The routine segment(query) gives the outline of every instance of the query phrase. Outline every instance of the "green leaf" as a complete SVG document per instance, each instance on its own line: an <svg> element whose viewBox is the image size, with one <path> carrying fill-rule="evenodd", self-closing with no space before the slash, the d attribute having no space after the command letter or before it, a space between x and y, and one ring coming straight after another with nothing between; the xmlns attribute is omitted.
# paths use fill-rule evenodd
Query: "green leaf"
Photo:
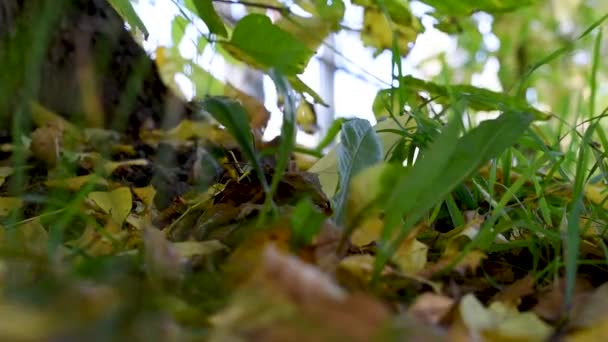
<svg viewBox="0 0 608 342"><path fill-rule="evenodd" d="M285 100L283 115L283 122L281 130L281 143L278 148L278 152L276 165L270 188L270 195L267 196L265 205L270 209L271 201L286 170L295 144L296 134L296 106L294 100L295 97L292 91L288 81L280 72L271 69L269 74L275 83L278 95L283 97Z"/></svg>
<svg viewBox="0 0 608 342"><path fill-rule="evenodd" d="M335 215L338 223L344 223L345 217L346 200L348 196L349 188L351 180L354 176L363 170L381 161L383 157L383 150L381 141L373 128L367 120L357 118L349 121L342 126L341 143L338 148L339 189L334 198L335 210Z"/></svg>
<svg viewBox="0 0 608 342"><path fill-rule="evenodd" d="M403 177L397 184L391 184L392 195L386 197L384 204L386 209L384 237L390 236L392 230L401 223L403 217L408 217L398 237L390 243L384 254L379 259L378 265L382 265L390 254L407 235L408 230L431 208L444 198L482 165L490 159L498 156L521 137L533 119L532 114L524 112L510 111L493 120L487 120L458 139L460 122L454 119L450 121L442 134L434 141L429 149L425 151L409 173Z"/></svg>
<svg viewBox="0 0 608 342"><path fill-rule="evenodd" d="M213 5L212 0L192 0L193 3L196 9L196 12L206 25L211 33L227 38L228 37L228 33L222 20L216 11Z"/></svg>
<svg viewBox="0 0 608 342"><path fill-rule="evenodd" d="M320 230L325 217L315 206L308 197L299 201L295 207L290 218L291 228L292 232L291 239L291 243L292 247L297 248L305 246L310 244L315 236Z"/></svg>
<svg viewBox="0 0 608 342"><path fill-rule="evenodd" d="M254 148L253 139L249 125L249 121L248 116L244 108L237 102L226 97L210 97L201 102L201 108L209 113L230 132L239 144L243 153L247 159L251 162L261 184L267 194L270 190L265 176L258 159L257 154Z"/></svg>
<svg viewBox="0 0 608 342"><path fill-rule="evenodd" d="M496 92L490 90L469 85L451 85L448 87L431 82L424 81L411 76L407 76L402 79L402 83L404 87L412 91L426 91L433 97L439 97L435 100L441 103L448 104L452 102L452 97L463 102L469 107L476 110L489 111L491 110L527 112L533 114L537 120L547 120L549 115L531 106L524 100L520 98L511 96L504 93Z"/></svg>
<svg viewBox="0 0 608 342"><path fill-rule="evenodd" d="M491 13L496 13L510 11L526 6L531 5L538 2L538 0L466 0L456 1L434 0L423 0L422 2L434 7L439 11L445 14L448 14L452 16L467 16L480 11Z"/></svg>
<svg viewBox="0 0 608 342"><path fill-rule="evenodd" d="M130 0L109 0L109 2L114 8L126 21L131 27L139 29L143 33L145 38L148 38L149 33L143 22L137 14L131 4Z"/></svg>
<svg viewBox="0 0 608 342"><path fill-rule="evenodd" d="M313 56L314 52L303 43L287 32L284 31L272 23L268 17L260 14L250 14L239 21L236 26L229 42L223 42L222 46L235 57L253 66L265 69L270 68L274 68L287 76L294 76L303 72L310 58Z"/></svg>
<svg viewBox="0 0 608 342"><path fill-rule="evenodd" d="M186 18L181 15L174 16L171 26L171 32L172 42L174 46L178 46L181 42L184 36L186 29L189 24L189 22Z"/></svg>
<svg viewBox="0 0 608 342"><path fill-rule="evenodd" d="M328 106L323 100L320 95L318 95L315 91L302 81L299 77L295 76L288 77L288 78L294 90L301 94L308 94L313 100L317 104L319 104L327 107Z"/></svg>

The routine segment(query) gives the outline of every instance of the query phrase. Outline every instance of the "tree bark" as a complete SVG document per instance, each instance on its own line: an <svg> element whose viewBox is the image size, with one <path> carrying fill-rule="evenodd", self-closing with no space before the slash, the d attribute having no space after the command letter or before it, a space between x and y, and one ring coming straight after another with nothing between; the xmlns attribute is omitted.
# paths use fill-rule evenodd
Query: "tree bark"
<svg viewBox="0 0 608 342"><path fill-rule="evenodd" d="M141 129L173 125L190 112L188 103L174 94L162 81L155 64L126 29L123 20L106 0L0 0L0 114L10 120L2 120L2 127L17 120L27 126L27 114L17 117L17 113L27 113L28 100L36 100L49 109L67 118L74 123L89 126L101 126L137 134Z"/></svg>

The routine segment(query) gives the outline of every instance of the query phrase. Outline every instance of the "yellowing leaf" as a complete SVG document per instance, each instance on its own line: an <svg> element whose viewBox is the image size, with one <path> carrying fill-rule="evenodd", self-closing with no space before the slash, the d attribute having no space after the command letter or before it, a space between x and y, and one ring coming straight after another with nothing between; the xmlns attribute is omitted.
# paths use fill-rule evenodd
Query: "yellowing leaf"
<svg viewBox="0 0 608 342"><path fill-rule="evenodd" d="M11 213L13 210L22 208L23 202L20 198L12 197L0 197L0 216L5 216Z"/></svg>
<svg viewBox="0 0 608 342"><path fill-rule="evenodd" d="M427 260L428 246L413 238L407 238L403 242L391 257L391 260L398 266L400 270L408 274L415 274L422 270L426 264ZM360 225L356 228L351 237L351 242L356 246L363 246L380 239L384 225L384 221L376 217L372 217L367 219Z"/></svg>
<svg viewBox="0 0 608 342"><path fill-rule="evenodd" d="M166 133L166 138L179 140L184 141L194 138L201 138L205 137L207 132L210 128L211 125L208 123L200 121L182 120L178 125Z"/></svg>
<svg viewBox="0 0 608 342"><path fill-rule="evenodd" d="M0 242L3 243L16 244L14 245L9 245L9 247L24 249L31 253L39 255L46 254L47 250L48 236L47 232L38 219L33 219L16 227L14 233L10 233L10 238L7 239L7 231L4 227L0 227Z"/></svg>
<svg viewBox="0 0 608 342"><path fill-rule="evenodd" d="M484 307L475 296L471 294L467 294L462 299L459 306L459 313L462 320L467 328L471 338L475 339L476 336L483 336L490 340L503 339L526 341L545 341L551 334L553 329L546 323L541 320L532 312L526 312L522 313L511 307L498 302L491 304L489 308Z"/></svg>
<svg viewBox="0 0 608 342"><path fill-rule="evenodd" d="M94 184L100 186L107 186L108 182L104 179L94 174L89 174L91 175L86 175L74 177L66 179L59 179L49 180L44 183L50 187L55 187L64 188L73 191L78 191L84 186L88 184Z"/></svg>
<svg viewBox="0 0 608 342"><path fill-rule="evenodd" d="M372 7L367 7L364 13L364 27L361 33L361 39L365 45L375 47L380 52L383 50L391 50L393 46L393 34L397 35L397 41L400 54L405 55L409 52L411 43L415 41L419 32L421 31L422 27L416 18L412 16L410 22L390 22L386 15L379 10Z"/></svg>
<svg viewBox="0 0 608 342"><path fill-rule="evenodd" d="M102 210L107 214L109 214L114 222L120 227L124 222L131 210L132 206L132 197L130 189L126 187L122 187L108 192L91 192L87 197L97 205Z"/></svg>
<svg viewBox="0 0 608 342"><path fill-rule="evenodd" d="M276 22L276 25L285 31L290 33L306 45L310 50L317 50L325 38L332 30L332 23L317 17L303 17L292 15L291 16L282 18ZM314 31L314 35L310 33Z"/></svg>
<svg viewBox="0 0 608 342"><path fill-rule="evenodd" d="M153 186L149 185L149 186L138 188L133 188L133 191L138 198L141 199L145 206L149 208L153 206L153 204L154 198L156 194L156 190Z"/></svg>
<svg viewBox="0 0 608 342"><path fill-rule="evenodd" d="M170 87L174 94L178 95L182 99L186 99L182 92L175 79L175 75L183 70L184 64L183 58L176 49L160 46L155 50L156 57L155 62L158 68L159 73L164 83Z"/></svg>
<svg viewBox="0 0 608 342"><path fill-rule="evenodd" d="M210 240L206 241L187 241L171 243L173 248L181 257L185 259L189 259L195 256L206 256L211 255L220 251L229 249L229 248L217 240Z"/></svg>
<svg viewBox="0 0 608 342"><path fill-rule="evenodd" d="M255 97L249 95L240 90L229 83L225 87L224 91L224 95L238 99L246 110L248 114L250 124L253 129L264 129L266 126L270 118L270 113L262 103L258 101Z"/></svg>
<svg viewBox="0 0 608 342"><path fill-rule="evenodd" d="M607 201L608 193L608 189L604 186L600 184L587 184L584 188L585 197L595 204L599 205L601 204L604 209L608 210L608 199Z"/></svg>
<svg viewBox="0 0 608 342"><path fill-rule="evenodd" d="M4 183L7 177L8 177L13 174L14 170L12 167L5 166L1 166L0 169L0 185L1 187Z"/></svg>
<svg viewBox="0 0 608 342"><path fill-rule="evenodd" d="M296 120L299 127L307 133L314 134L318 130L317 119L317 115L313 105L308 102L302 98L296 110Z"/></svg>
<svg viewBox="0 0 608 342"><path fill-rule="evenodd" d="M110 161L106 162L104 165L104 169L107 174L110 174L116 170L117 168L125 166L144 166L148 164L148 160L144 159L136 159L132 160L127 160L118 162Z"/></svg>

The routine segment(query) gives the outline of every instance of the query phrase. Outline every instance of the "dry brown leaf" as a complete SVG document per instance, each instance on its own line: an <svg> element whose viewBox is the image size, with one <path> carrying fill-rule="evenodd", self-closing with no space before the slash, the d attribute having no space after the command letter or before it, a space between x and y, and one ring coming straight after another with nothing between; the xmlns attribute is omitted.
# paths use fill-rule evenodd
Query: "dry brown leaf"
<svg viewBox="0 0 608 342"><path fill-rule="evenodd" d="M549 286L539 295L538 302L532 309L537 315L546 321L551 322L557 322L562 318L564 313L563 308L565 289L565 279L561 278ZM578 277L575 284L573 303L574 301L574 306L581 305L579 303L585 299L591 292L593 287L586 278Z"/></svg>
<svg viewBox="0 0 608 342"><path fill-rule="evenodd" d="M426 292L418 296L408 310L408 313L423 323L438 325L443 319L452 309L455 303L453 299L446 296L430 292Z"/></svg>
<svg viewBox="0 0 608 342"><path fill-rule="evenodd" d="M495 295L492 301L500 302L517 307L520 302L522 297L533 294L534 292L534 287L535 283L532 275L528 273L528 275L518 280L511 284L501 291Z"/></svg>
<svg viewBox="0 0 608 342"><path fill-rule="evenodd" d="M240 90L229 83L227 83L225 87L225 95L229 97L235 98L240 101L243 106L246 110L249 116L250 125L253 130L263 130L266 126L270 118L270 113L263 104L259 102L256 98L245 93Z"/></svg>
<svg viewBox="0 0 608 342"><path fill-rule="evenodd" d="M64 127L59 123L54 122L38 128L31 133L31 141L30 150L33 156L39 160L43 161L47 166L51 168L55 166L59 158L59 155L62 149L64 137Z"/></svg>
<svg viewBox="0 0 608 342"><path fill-rule="evenodd" d="M295 257L283 253L272 245L268 245L264 250L261 262L254 275L235 295L232 304L219 314L214 316L211 321L215 326L215 336L211 339L216 341L246 337L250 339L269 341L331 341L335 340L364 341L374 340L383 331L390 316L388 311L383 305L367 295L361 294L349 295L328 276L313 266L305 263Z"/></svg>

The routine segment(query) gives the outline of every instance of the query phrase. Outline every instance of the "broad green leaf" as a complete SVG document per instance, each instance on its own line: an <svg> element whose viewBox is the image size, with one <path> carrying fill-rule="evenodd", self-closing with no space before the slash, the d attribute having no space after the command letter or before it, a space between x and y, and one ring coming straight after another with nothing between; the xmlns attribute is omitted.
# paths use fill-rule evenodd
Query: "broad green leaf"
<svg viewBox="0 0 608 342"><path fill-rule="evenodd" d="M250 14L239 21L236 26L229 42L223 42L222 46L234 56L239 59L253 66L265 69L270 68L274 68L287 76L294 76L303 72L309 60L313 56L314 51L310 49L302 42L289 33L281 29L272 23L268 17L260 14Z"/></svg>
<svg viewBox="0 0 608 342"><path fill-rule="evenodd" d="M137 14L129 0L110 0L109 2L114 8L126 21L131 27L139 29L147 39L149 33L143 22Z"/></svg>
<svg viewBox="0 0 608 342"><path fill-rule="evenodd" d="M174 46L179 46L184 36L186 29L190 23L186 18L181 15L176 15L173 19L171 26L171 32L172 42Z"/></svg>
<svg viewBox="0 0 608 342"><path fill-rule="evenodd" d="M191 72L189 76L195 87L195 94L197 98L204 98L208 96L219 96L225 94L225 85L198 64L190 61L188 65L190 68Z"/></svg>
<svg viewBox="0 0 608 342"><path fill-rule="evenodd" d="M455 1L433 0L423 0L422 2L434 7L442 13L454 16L467 16L480 11L491 13L510 11L521 7L530 5L538 2L538 0L471 0Z"/></svg>
<svg viewBox="0 0 608 342"><path fill-rule="evenodd" d="M303 17L292 15L293 16L283 17L275 23L276 25L283 30L291 34L310 49L316 51L325 39L332 31L332 23L317 17ZM314 35L310 33L314 31Z"/></svg>
<svg viewBox="0 0 608 342"><path fill-rule="evenodd" d="M206 25L211 33L227 38L228 37L228 33L222 20L214 8L212 0L191 0L196 8L196 12Z"/></svg>
<svg viewBox="0 0 608 342"><path fill-rule="evenodd" d="M335 209L335 214L338 223L343 224L345 220L346 201L348 196L351 179L363 170L381 161L383 157L383 153L382 144L378 136L373 128L367 120L357 118L347 122L342 126L341 143L337 149L339 177L339 188L334 199Z"/></svg>
<svg viewBox="0 0 608 342"><path fill-rule="evenodd" d="M444 131L422 155L410 172L403 177L397 184L391 185L392 192L391 196L387 196L385 201L386 215L385 237L390 237L393 229L401 223L403 216L407 218L399 238L391 242L388 252L394 249L406 235L408 230L431 208L444 198L484 163L491 158L499 156L504 150L515 143L523 134L533 119L532 113L512 112L506 112L497 119L484 121L478 126L459 138L458 120L451 120ZM379 259L379 266L383 263L389 255L385 255Z"/></svg>
<svg viewBox="0 0 608 342"><path fill-rule="evenodd" d="M300 7L314 16L319 18L326 22L330 23L334 27L332 30L337 29L339 23L343 18L345 10L344 4L342 0L295 0L296 4L300 6Z"/></svg>
<svg viewBox="0 0 608 342"><path fill-rule="evenodd" d="M326 195L330 197L334 195L337 189L338 183L338 171L337 150L337 146L330 150L327 154L317 161L308 171L315 173L319 176L319 180L323 191ZM399 134L395 134L394 130L400 130L403 126L407 124L407 128L411 128L416 123L412 120L408 121L409 116L405 115L397 118L397 122L391 119L380 121L374 128L378 135L382 144L382 150L387 151L403 137Z"/></svg>
<svg viewBox="0 0 608 342"><path fill-rule="evenodd" d="M299 201L292 212L290 219L292 235L291 238L291 245L296 248L305 246L311 243L314 237L320 230L325 217L314 205L309 197Z"/></svg>
<svg viewBox="0 0 608 342"><path fill-rule="evenodd" d="M520 98L511 96L504 93L496 92L490 90L469 85L451 85L448 87L425 81L409 76L405 76L402 81L403 86L413 91L425 91L431 94L432 97L438 97L437 102L448 104L452 101L452 97L461 101L472 109L486 111L494 110L527 112L533 114L536 120L546 120L550 117L548 114L536 109Z"/></svg>
<svg viewBox="0 0 608 342"><path fill-rule="evenodd" d="M253 137L250 129L248 116L244 108L237 102L225 97L210 97L201 102L201 108L209 113L230 132L239 144L243 153L247 159L251 162L261 184L267 194L269 194L270 189L258 159L258 155L254 148Z"/></svg>

